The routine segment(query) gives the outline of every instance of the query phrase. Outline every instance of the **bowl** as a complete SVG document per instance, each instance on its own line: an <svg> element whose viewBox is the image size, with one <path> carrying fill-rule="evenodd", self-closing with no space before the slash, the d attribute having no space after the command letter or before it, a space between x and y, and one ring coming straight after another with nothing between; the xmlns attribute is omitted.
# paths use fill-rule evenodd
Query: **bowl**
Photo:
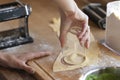
<svg viewBox="0 0 120 80"><path fill-rule="evenodd" d="M104 68L99 68L91 70L81 76L79 80L120 80L120 67L106 67Z"/></svg>

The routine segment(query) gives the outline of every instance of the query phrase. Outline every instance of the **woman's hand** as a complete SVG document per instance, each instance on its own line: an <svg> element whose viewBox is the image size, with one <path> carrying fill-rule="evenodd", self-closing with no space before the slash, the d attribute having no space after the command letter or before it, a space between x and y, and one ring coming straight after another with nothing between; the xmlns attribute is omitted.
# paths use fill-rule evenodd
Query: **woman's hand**
<svg viewBox="0 0 120 80"><path fill-rule="evenodd" d="M0 65L4 67L8 67L12 68L21 69L26 71L30 73L34 73L35 72L34 69L26 64L27 62L28 61L35 58L46 56L52 54L49 52L39 52L35 53L28 53L20 54L14 55L16 54L8 54L0 53Z"/></svg>
<svg viewBox="0 0 120 80"><path fill-rule="evenodd" d="M87 48L89 47L90 39L90 29L88 23L88 16L81 11L78 7L75 1L73 0L54 0L57 4L60 10L61 20L60 36L61 46L63 47L65 45L67 33L69 32L72 27L80 27L81 29L82 30L77 30L77 32L76 36L77 36L79 40L81 45L86 47Z"/></svg>
<svg viewBox="0 0 120 80"><path fill-rule="evenodd" d="M61 17L61 21L60 36L61 46L63 47L66 41L66 37L68 32L69 32L72 27L80 27L81 29L80 31L78 28L77 32L76 36L77 36L79 40L81 45L86 47L87 49L89 47L90 41L90 29L88 23L88 16L81 11L78 7L74 8L75 10L70 11L66 12L61 9L60 8Z"/></svg>

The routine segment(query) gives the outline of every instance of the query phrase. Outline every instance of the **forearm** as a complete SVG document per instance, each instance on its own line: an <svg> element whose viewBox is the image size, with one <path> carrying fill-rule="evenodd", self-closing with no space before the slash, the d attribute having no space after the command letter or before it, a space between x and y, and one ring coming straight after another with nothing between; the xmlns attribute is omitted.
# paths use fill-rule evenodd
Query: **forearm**
<svg viewBox="0 0 120 80"><path fill-rule="evenodd" d="M74 0L53 0L56 2L60 9L64 11L64 13L68 15L68 12L70 14L74 14L76 10L77 9L78 9L77 5Z"/></svg>

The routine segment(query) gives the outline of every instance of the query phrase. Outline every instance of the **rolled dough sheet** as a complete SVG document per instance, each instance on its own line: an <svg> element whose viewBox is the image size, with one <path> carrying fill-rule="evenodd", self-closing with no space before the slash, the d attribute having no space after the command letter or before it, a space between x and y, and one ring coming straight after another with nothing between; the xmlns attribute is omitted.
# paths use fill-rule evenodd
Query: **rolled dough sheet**
<svg viewBox="0 0 120 80"><path fill-rule="evenodd" d="M67 35L67 41L64 49L62 50L64 51L61 51L56 60L53 66L53 71L56 72L61 71L72 70L78 68L80 68L94 64L96 64L98 60L98 55L100 52L98 45L94 38L92 34L91 35L91 41L90 48L85 50L82 46L81 48L78 38L73 33L69 32ZM59 29L60 23L60 19L56 20L58 19L54 19L53 22L53 23L54 24L50 25L53 29L53 30L57 31L58 36L59 34Z"/></svg>

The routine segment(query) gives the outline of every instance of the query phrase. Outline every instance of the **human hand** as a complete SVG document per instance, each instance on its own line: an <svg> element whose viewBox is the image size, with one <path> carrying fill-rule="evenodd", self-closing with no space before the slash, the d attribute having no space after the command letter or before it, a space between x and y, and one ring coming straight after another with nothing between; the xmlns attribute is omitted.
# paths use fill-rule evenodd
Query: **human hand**
<svg viewBox="0 0 120 80"><path fill-rule="evenodd" d="M46 56L52 54L49 52L39 52L35 53L28 53L20 54L14 55L16 54L6 54L2 53L4 54L0 53L0 65L4 67L8 67L12 68L21 69L26 71L30 73L34 73L35 72L33 68L27 65L27 61L28 61L35 58Z"/></svg>
<svg viewBox="0 0 120 80"><path fill-rule="evenodd" d="M73 12L65 12L62 10L60 10L61 16L61 23L60 34L60 38L61 46L63 47L64 46L66 42L66 38L67 34L70 30L72 27L80 27L81 29L80 31L78 28L77 32L76 36L77 36L79 40L81 45L86 47L87 49L89 47L90 41L90 29L88 23L88 16L82 12L79 8L76 7L74 11L73 9Z"/></svg>

